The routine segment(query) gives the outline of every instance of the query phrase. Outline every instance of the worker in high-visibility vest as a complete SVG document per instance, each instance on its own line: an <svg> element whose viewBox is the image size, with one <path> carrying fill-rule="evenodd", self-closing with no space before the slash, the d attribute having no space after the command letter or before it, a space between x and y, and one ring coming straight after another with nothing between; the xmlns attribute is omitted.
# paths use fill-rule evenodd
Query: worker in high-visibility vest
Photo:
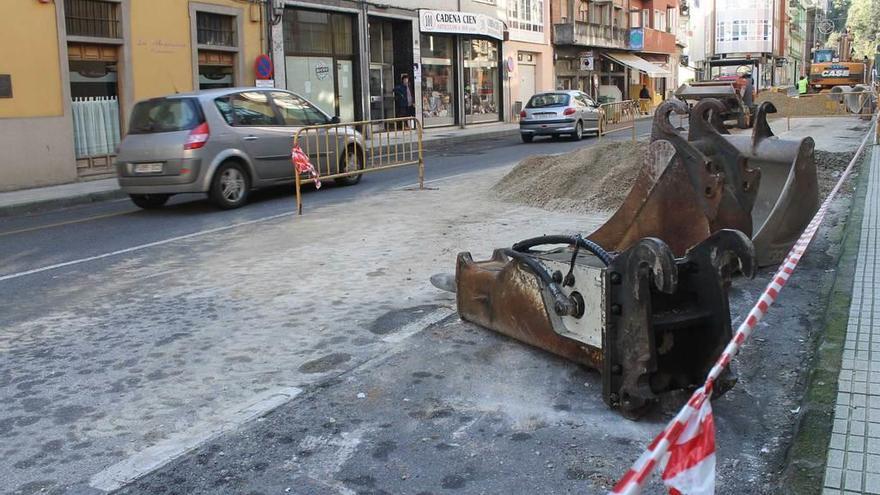
<svg viewBox="0 0 880 495"><path fill-rule="evenodd" d="M806 76L802 75L797 84L798 90L798 94L800 95L807 94L808 90L808 80Z"/></svg>

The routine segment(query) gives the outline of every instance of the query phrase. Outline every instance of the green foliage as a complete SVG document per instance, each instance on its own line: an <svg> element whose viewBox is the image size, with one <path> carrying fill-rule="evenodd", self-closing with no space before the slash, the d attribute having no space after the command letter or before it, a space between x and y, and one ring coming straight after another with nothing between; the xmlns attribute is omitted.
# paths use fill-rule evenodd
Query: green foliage
<svg viewBox="0 0 880 495"><path fill-rule="evenodd" d="M847 24L854 38L853 43L854 54L852 59L859 60L866 56L871 57L876 51L877 44L880 42L880 1L874 0L851 0L847 15Z"/></svg>

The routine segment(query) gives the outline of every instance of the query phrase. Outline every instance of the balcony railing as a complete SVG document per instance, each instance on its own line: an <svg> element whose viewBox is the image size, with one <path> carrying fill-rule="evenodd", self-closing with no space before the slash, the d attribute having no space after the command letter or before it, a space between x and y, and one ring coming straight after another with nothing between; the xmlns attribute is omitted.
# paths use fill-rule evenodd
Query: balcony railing
<svg viewBox="0 0 880 495"><path fill-rule="evenodd" d="M626 47L626 30L610 26L577 21L573 23L557 24L554 25L554 43L558 45L575 45L625 49Z"/></svg>

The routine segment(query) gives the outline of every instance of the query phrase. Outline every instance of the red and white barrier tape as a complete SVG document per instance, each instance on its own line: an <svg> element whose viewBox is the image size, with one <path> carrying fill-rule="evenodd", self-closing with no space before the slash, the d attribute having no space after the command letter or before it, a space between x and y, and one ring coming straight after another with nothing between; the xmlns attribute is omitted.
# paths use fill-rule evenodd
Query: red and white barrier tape
<svg viewBox="0 0 880 495"><path fill-rule="evenodd" d="M611 491L610 495L635 495L640 493L648 477L658 465L663 464L664 470L662 478L672 494L698 495L714 493L714 425L709 401L714 383L753 332L791 276L822 222L832 201L852 171L856 162L861 155L872 133L870 128L855 154L835 186L830 192L799 239L794 245L762 294L736 332L707 376L704 386L695 391L686 404L620 480Z"/></svg>

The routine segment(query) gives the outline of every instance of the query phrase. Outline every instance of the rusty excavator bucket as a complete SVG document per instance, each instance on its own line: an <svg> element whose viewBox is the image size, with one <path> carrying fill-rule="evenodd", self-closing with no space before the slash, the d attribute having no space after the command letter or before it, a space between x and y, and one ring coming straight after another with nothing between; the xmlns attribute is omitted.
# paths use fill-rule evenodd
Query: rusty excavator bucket
<svg viewBox="0 0 880 495"><path fill-rule="evenodd" d="M587 237L607 249L621 251L642 237L657 237L666 241L677 256L712 233L725 228L740 230L754 240L759 266L778 264L806 227L819 205L818 186L812 139L786 140L774 136L766 120L767 113L776 112L771 102L765 102L757 110L751 136L727 134L720 117L726 107L719 100L705 99L696 104L690 111L684 102L672 100L662 103L655 113L649 155L630 192L620 207L607 222ZM689 115L689 126L686 137L668 121L672 112ZM675 151L671 155L668 147L656 145L664 142L670 144Z"/></svg>
<svg viewBox="0 0 880 495"><path fill-rule="evenodd" d="M545 236L520 242L507 249L496 250L491 260L475 262L467 251L459 255L453 285L450 277L431 278L437 287L455 289L460 317L602 372L604 401L629 417L638 417L664 392L698 386L731 337L727 289L734 274L753 276L757 267L778 263L808 224L819 205L812 139L784 140L773 136L765 117L776 110L768 102L759 106L752 135L729 135L723 126L724 103L704 98L690 109L682 101L670 100L658 107L644 164L624 202L608 221L589 236ZM686 135L669 122L672 112L690 115ZM735 382L729 371L715 388L721 394ZM556 249L537 251L536 246L565 245Z"/></svg>

